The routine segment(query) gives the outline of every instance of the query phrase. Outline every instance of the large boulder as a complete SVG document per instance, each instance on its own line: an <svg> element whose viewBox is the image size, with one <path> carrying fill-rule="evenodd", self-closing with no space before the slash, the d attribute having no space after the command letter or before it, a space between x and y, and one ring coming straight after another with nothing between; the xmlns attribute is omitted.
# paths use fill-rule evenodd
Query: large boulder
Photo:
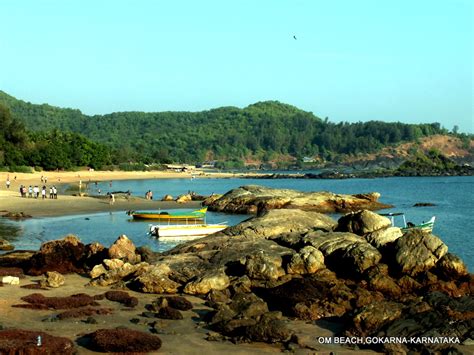
<svg viewBox="0 0 474 355"><path fill-rule="evenodd" d="M168 276L172 270L165 264L156 264L148 267L142 272L131 282L130 287L139 291L147 293L168 294L173 294L178 292L178 288L182 285L172 280Z"/></svg>
<svg viewBox="0 0 474 355"><path fill-rule="evenodd" d="M380 248L385 246L393 242L402 236L403 234L400 228L396 227L390 227L381 229L368 233L364 236L367 241L376 248Z"/></svg>
<svg viewBox="0 0 474 355"><path fill-rule="evenodd" d="M353 326L351 333L360 336L366 336L372 334L383 326L397 319L402 315L403 305L395 302L387 301L383 301L381 302L373 303L361 308L357 314L352 318Z"/></svg>
<svg viewBox="0 0 474 355"><path fill-rule="evenodd" d="M338 220L337 231L354 233L362 236L363 235L377 231L391 226L391 221L387 217L381 216L373 212L366 210L361 210L363 211L352 212L345 215Z"/></svg>
<svg viewBox="0 0 474 355"><path fill-rule="evenodd" d="M231 236L240 236L255 237L271 239L284 233L302 233L313 230L331 231L335 227L336 223L333 219L326 215L320 213L300 210L297 209L291 210L282 209L284 210L271 210L261 214L258 216L247 220L235 226L226 229L223 234Z"/></svg>
<svg viewBox="0 0 474 355"><path fill-rule="evenodd" d="M56 271L63 274L70 273L84 273L84 255L85 247L75 235L69 235L62 239L46 242L41 245L40 250L29 259L26 269L27 269L26 273L32 275L40 275L50 271Z"/></svg>
<svg viewBox="0 0 474 355"><path fill-rule="evenodd" d="M438 261L437 266L438 271L444 278L449 279L456 279L468 275L467 268L463 261L457 256L451 253L447 253Z"/></svg>
<svg viewBox="0 0 474 355"><path fill-rule="evenodd" d="M184 288L184 293L191 294L206 294L213 290L222 290L226 288L230 285L230 279L225 273L223 269L219 269L208 272L197 279L188 283Z"/></svg>
<svg viewBox="0 0 474 355"><path fill-rule="evenodd" d="M397 266L402 273L413 276L425 271L427 271L434 267L439 260L448 252L448 247L437 237L419 230L411 230L402 237L396 240L395 245L395 249L396 253L395 258Z"/></svg>
<svg viewBox="0 0 474 355"><path fill-rule="evenodd" d="M120 353L148 353L160 349L162 342L157 336L149 334L145 332L130 329L120 328L115 329L100 329L86 335L80 339L85 344L88 349L99 352Z"/></svg>
<svg viewBox="0 0 474 355"><path fill-rule="evenodd" d="M286 273L282 267L282 260L281 256L275 253L269 254L262 250L259 250L249 255L244 257L241 261L245 268L245 272L248 277L252 279L257 279L268 280L277 279Z"/></svg>
<svg viewBox="0 0 474 355"><path fill-rule="evenodd" d="M344 195L327 192L303 192L295 190L285 189L276 189L255 185L247 185L231 190L217 200L203 202L208 204L210 210L235 213L253 214L263 210L287 208L294 208L325 213L336 212L345 212L363 209L369 209L373 210L377 209L391 207L377 201L379 194Z"/></svg>
<svg viewBox="0 0 474 355"><path fill-rule="evenodd" d="M109 258L112 259L121 259L130 263L136 263L140 262L141 258L136 252L136 248L133 242L125 235L121 235L108 250Z"/></svg>
<svg viewBox="0 0 474 355"><path fill-rule="evenodd" d="M322 252L312 246L307 246L302 248L299 252L294 254L291 259L287 266L287 272L290 274L310 274L315 272L321 269L325 268L324 260L324 256Z"/></svg>
<svg viewBox="0 0 474 355"><path fill-rule="evenodd" d="M322 252L324 256L326 266L345 275L361 274L367 269L375 265L380 261L382 256L378 250L371 245L364 239L354 234L350 233L333 232L329 233L314 232L308 234L304 237L304 241Z"/></svg>

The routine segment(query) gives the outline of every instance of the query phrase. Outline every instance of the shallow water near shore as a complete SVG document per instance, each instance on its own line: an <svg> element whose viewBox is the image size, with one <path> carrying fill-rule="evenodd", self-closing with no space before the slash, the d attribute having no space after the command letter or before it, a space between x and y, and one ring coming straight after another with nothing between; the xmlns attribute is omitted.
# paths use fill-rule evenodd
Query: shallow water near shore
<svg viewBox="0 0 474 355"><path fill-rule="evenodd" d="M199 178L135 180L124 180L89 184L89 193L95 194L99 188L102 194L112 191L131 191L134 196L144 196L147 190L151 190L156 198L161 199L166 193L175 196L191 191L204 195L215 193L224 193L239 186L253 184L277 188L287 188L305 191L328 191L347 194L370 192L375 191L381 193L380 202L391 204L396 207L382 212L405 212L407 220L418 224L436 215L436 221L433 233L441 238L448 246L450 251L460 256L468 266L471 272L474 268L474 242L472 238L472 217L474 213L474 177L403 177L364 179L329 180L311 179L247 179L238 177L227 179L203 179ZM78 235L85 244L97 240L108 247L121 234L125 234L131 238L137 246L147 245L157 252L171 249L177 243L163 243L149 237L147 233L149 222L131 222L125 212L114 212L86 215L31 219L19 222L7 221L0 221L0 236L11 241L17 249L37 249L42 242L59 238L70 233ZM248 217L209 212L207 223L227 222L232 225ZM419 202L432 203L436 206L422 207L412 207Z"/></svg>

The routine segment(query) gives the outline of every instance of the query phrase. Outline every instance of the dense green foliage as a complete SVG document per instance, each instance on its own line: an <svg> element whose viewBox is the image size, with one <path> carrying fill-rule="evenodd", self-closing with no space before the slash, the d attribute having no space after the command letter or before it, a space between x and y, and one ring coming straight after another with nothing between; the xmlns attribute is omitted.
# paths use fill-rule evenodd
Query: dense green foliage
<svg viewBox="0 0 474 355"><path fill-rule="evenodd" d="M406 161L397 169L398 171L406 174L423 175L427 175L435 173L442 173L446 171L454 170L462 167L457 164L445 156L435 149L431 149L427 154L419 151L410 159Z"/></svg>
<svg viewBox="0 0 474 355"><path fill-rule="evenodd" d="M306 156L317 156L326 160L333 160L337 155L373 152L387 145L414 140L424 136L446 132L438 123L413 125L400 123L390 123L374 121L363 123L341 123L337 124L322 120L311 113L300 110L295 107L274 101L260 102L241 109L234 107L226 107L200 112L165 112L155 113L133 112L122 112L105 115L87 116L77 110L56 108L49 105L35 105L18 100L0 91L0 102L9 107L15 117L20 118L30 130L49 132L56 129L62 132L74 132L82 134L89 139L104 144L113 149L113 163L134 162L140 163L197 162L208 160L233 161L232 166L241 166L243 159L251 157L267 161L284 155L299 158ZM64 144L72 143L73 136L64 137ZM46 160L35 158L35 162L46 165ZM81 152L79 159L88 155ZM62 156L57 152L51 155ZM40 135L40 139L48 139Z"/></svg>
<svg viewBox="0 0 474 355"><path fill-rule="evenodd" d="M61 132L56 129L49 132L28 132L23 124L17 119L12 118L9 109L0 104L0 166L7 166L16 171L21 171L25 170L25 166L32 166L41 167L48 170L59 169L70 169L77 166L88 166L94 168L100 168L111 161L109 148L104 145L94 142L77 133L67 132Z"/></svg>

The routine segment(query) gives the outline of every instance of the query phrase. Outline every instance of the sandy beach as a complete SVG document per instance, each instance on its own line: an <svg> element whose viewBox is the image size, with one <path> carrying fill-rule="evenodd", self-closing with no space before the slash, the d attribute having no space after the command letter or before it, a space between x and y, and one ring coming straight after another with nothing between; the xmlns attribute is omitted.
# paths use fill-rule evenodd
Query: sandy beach
<svg viewBox="0 0 474 355"><path fill-rule="evenodd" d="M41 177L47 177L48 194L50 185L75 184L86 184L90 182L138 179L190 178L191 174L187 172L169 172L163 171L141 172L106 171L79 171L77 172L51 172L19 173L0 172L0 212L21 212L36 217L54 216L113 211L148 209L160 209L193 208L200 206L200 202L192 202L184 204L179 204L175 202L164 202L156 200L149 200L139 197L132 197L128 200L118 195L114 204L110 206L108 198L98 198L61 195L56 199L47 199L21 198L19 192L20 185L35 185L42 186ZM196 172L198 178L222 178L234 176L233 174L225 173L210 173ZM11 183L7 190L6 184L8 178ZM158 200L163 196L156 196Z"/></svg>

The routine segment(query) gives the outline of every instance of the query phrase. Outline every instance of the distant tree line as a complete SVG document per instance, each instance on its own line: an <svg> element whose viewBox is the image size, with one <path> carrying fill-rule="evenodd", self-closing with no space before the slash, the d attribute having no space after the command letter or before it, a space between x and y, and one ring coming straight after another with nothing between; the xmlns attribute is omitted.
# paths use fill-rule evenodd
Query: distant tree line
<svg viewBox="0 0 474 355"><path fill-rule="evenodd" d="M111 162L111 152L109 148L102 144L94 142L77 133L69 132L61 132L57 129L47 132L34 132L26 130L24 124L17 119L13 118L8 108L0 104L0 166L7 166L12 168L25 166L40 167L47 170L64 169L69 169L80 166L87 166L98 169Z"/></svg>
<svg viewBox="0 0 474 355"><path fill-rule="evenodd" d="M292 106L274 101L259 102L242 109L234 107L224 107L202 112L165 112L155 113L133 112L121 112L104 115L86 116L78 110L58 108L48 105L36 105L19 100L0 91L0 102L9 108L14 116L22 121L32 133L23 133L23 140L27 138L32 141L25 145L17 142L27 154L19 154L15 161L23 161L53 168L60 165L59 160L69 158L70 164L98 166L111 162L115 164L130 162L147 164L156 163L183 162L193 163L210 160L233 161L235 166L239 166L242 159L250 157L266 161L282 155L295 157L316 156L327 161L332 161L342 154L353 154L374 152L386 146L435 134L448 133L439 123L419 124L388 123L376 121L353 123L333 123ZM22 137L11 137L15 142ZM72 149L67 146L80 147Z"/></svg>

